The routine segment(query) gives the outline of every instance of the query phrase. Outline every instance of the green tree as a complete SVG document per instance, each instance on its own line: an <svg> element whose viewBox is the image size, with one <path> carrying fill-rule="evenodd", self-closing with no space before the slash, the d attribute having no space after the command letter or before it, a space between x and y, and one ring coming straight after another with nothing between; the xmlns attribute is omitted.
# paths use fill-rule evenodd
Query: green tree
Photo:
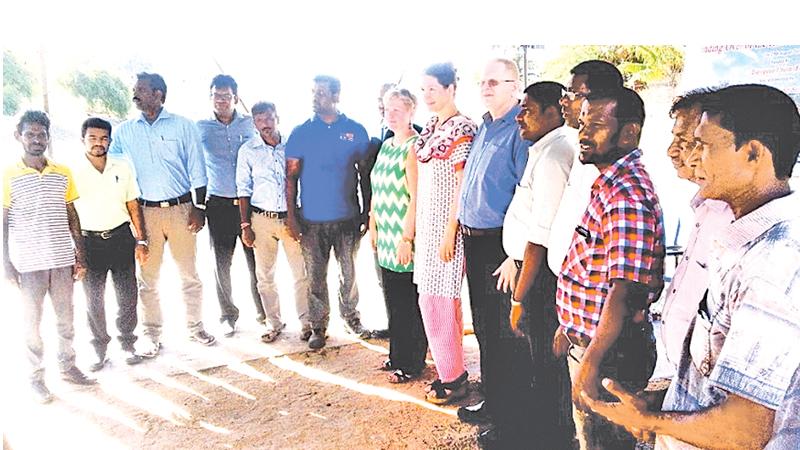
<svg viewBox="0 0 800 450"><path fill-rule="evenodd" d="M562 80L572 67L582 61L590 59L599 59L607 61L617 66L624 77L628 85L637 89L645 88L649 85L665 83L671 86L676 86L684 66L684 52L681 48L672 46L615 45L601 46L566 46L562 47L560 56L548 62L545 66L543 73L544 78Z"/></svg>
<svg viewBox="0 0 800 450"><path fill-rule="evenodd" d="M96 113L112 115L120 119L125 118L131 106L131 101L128 94L128 89L121 79L105 71L99 71L88 74L77 70L69 75L63 84L77 97L84 99L91 113Z"/></svg>
<svg viewBox="0 0 800 450"><path fill-rule="evenodd" d="M17 113L25 100L30 100L33 94L33 77L29 71L8 51L4 51L3 58L3 114L11 116Z"/></svg>

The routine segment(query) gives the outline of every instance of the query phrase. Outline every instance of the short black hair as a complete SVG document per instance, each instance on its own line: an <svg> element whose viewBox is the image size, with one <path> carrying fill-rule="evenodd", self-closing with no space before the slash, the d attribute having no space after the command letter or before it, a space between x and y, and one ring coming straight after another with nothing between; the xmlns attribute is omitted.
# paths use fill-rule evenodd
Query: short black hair
<svg viewBox="0 0 800 450"><path fill-rule="evenodd" d="M48 116L45 112L36 110L28 110L23 113L20 117L19 121L17 125L17 130L21 135L25 123L26 124L38 124L44 127L49 134L50 124L50 120Z"/></svg>
<svg viewBox="0 0 800 450"><path fill-rule="evenodd" d="M94 128L103 129L108 131L110 137L112 130L112 126L110 122L98 117L90 117L84 121L81 127L81 138L85 137L86 132L88 128Z"/></svg>
<svg viewBox="0 0 800 450"><path fill-rule="evenodd" d="M451 62L446 62L442 63L437 63L432 65L425 69L424 74L436 78L439 84L446 88L451 85L456 86L458 80L457 75L457 71Z"/></svg>
<svg viewBox="0 0 800 450"><path fill-rule="evenodd" d="M209 89L218 88L222 88L229 87L234 95L238 95L238 84L232 76L224 74L220 74L215 76L212 80L210 84Z"/></svg>
<svg viewBox="0 0 800 450"><path fill-rule="evenodd" d="M616 89L617 88L622 88L624 81L622 75L616 66L606 61L600 60L588 60L580 63L573 67L569 72L573 75L583 75L587 76L585 83L587 88L591 91Z"/></svg>
<svg viewBox="0 0 800 450"><path fill-rule="evenodd" d="M562 92L566 89L561 83L550 81L542 81L531 84L523 91L530 100L536 103L542 113L549 107L553 107L560 112L560 100L562 97ZM564 122L563 116L559 113L562 126Z"/></svg>
<svg viewBox="0 0 800 450"><path fill-rule="evenodd" d="M275 104L271 102L261 101L252 106L251 111L252 116L254 116L268 112L272 111L277 115L277 110Z"/></svg>
<svg viewBox="0 0 800 450"><path fill-rule="evenodd" d="M587 96L587 101L591 102L598 100L611 100L616 102L616 106L614 109L614 115L618 122L620 129L624 124L633 123L643 126L645 118L645 114L644 103L638 93L631 89L623 87L616 89L593 91Z"/></svg>
<svg viewBox="0 0 800 450"><path fill-rule="evenodd" d="M331 91L331 94L335 95L340 93L341 83L339 79L335 77L328 75L318 75L313 78L314 83L326 83Z"/></svg>
<svg viewBox="0 0 800 450"><path fill-rule="evenodd" d="M681 110L686 110L696 106L700 107L702 111L703 103L715 92L710 88L698 88L689 91L675 98L669 112L670 117L674 118L676 113Z"/></svg>
<svg viewBox="0 0 800 450"><path fill-rule="evenodd" d="M137 81L146 81L152 89L162 91L162 103L165 103L166 99L167 91L167 87L165 82L162 76L156 73L141 72L141 73L136 74Z"/></svg>
<svg viewBox="0 0 800 450"><path fill-rule="evenodd" d="M751 140L758 140L771 151L776 177L782 180L790 178L800 152L800 114L797 106L787 94L780 90L770 86L758 84L743 84L725 87L715 91L711 99L703 105L703 112L710 116L719 117L721 127L734 134L736 149Z"/></svg>

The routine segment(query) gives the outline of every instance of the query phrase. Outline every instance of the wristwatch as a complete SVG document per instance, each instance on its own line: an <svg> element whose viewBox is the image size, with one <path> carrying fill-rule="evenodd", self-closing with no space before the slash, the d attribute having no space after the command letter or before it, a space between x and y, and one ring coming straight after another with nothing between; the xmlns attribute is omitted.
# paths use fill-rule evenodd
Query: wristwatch
<svg viewBox="0 0 800 450"><path fill-rule="evenodd" d="M207 207L206 204L194 204L195 208L205 211Z"/></svg>

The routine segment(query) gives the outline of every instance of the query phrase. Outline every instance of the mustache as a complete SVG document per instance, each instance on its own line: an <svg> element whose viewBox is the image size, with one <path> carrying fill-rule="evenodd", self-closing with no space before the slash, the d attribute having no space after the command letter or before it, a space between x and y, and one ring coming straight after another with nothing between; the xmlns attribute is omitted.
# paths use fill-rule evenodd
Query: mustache
<svg viewBox="0 0 800 450"><path fill-rule="evenodd" d="M583 145L592 147L596 146L594 142L587 139L583 139L579 141L579 145Z"/></svg>
<svg viewBox="0 0 800 450"><path fill-rule="evenodd" d="M132 99L135 103L136 102L140 101L140 98L137 96L133 96Z"/></svg>

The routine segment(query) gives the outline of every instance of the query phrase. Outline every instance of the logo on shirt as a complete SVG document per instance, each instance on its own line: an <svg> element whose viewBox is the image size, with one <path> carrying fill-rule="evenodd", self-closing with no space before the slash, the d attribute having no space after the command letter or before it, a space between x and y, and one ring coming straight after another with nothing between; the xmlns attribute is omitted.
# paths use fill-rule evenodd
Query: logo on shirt
<svg viewBox="0 0 800 450"><path fill-rule="evenodd" d="M353 142L354 140L354 133L342 133L341 135L340 133L339 139L344 141Z"/></svg>

